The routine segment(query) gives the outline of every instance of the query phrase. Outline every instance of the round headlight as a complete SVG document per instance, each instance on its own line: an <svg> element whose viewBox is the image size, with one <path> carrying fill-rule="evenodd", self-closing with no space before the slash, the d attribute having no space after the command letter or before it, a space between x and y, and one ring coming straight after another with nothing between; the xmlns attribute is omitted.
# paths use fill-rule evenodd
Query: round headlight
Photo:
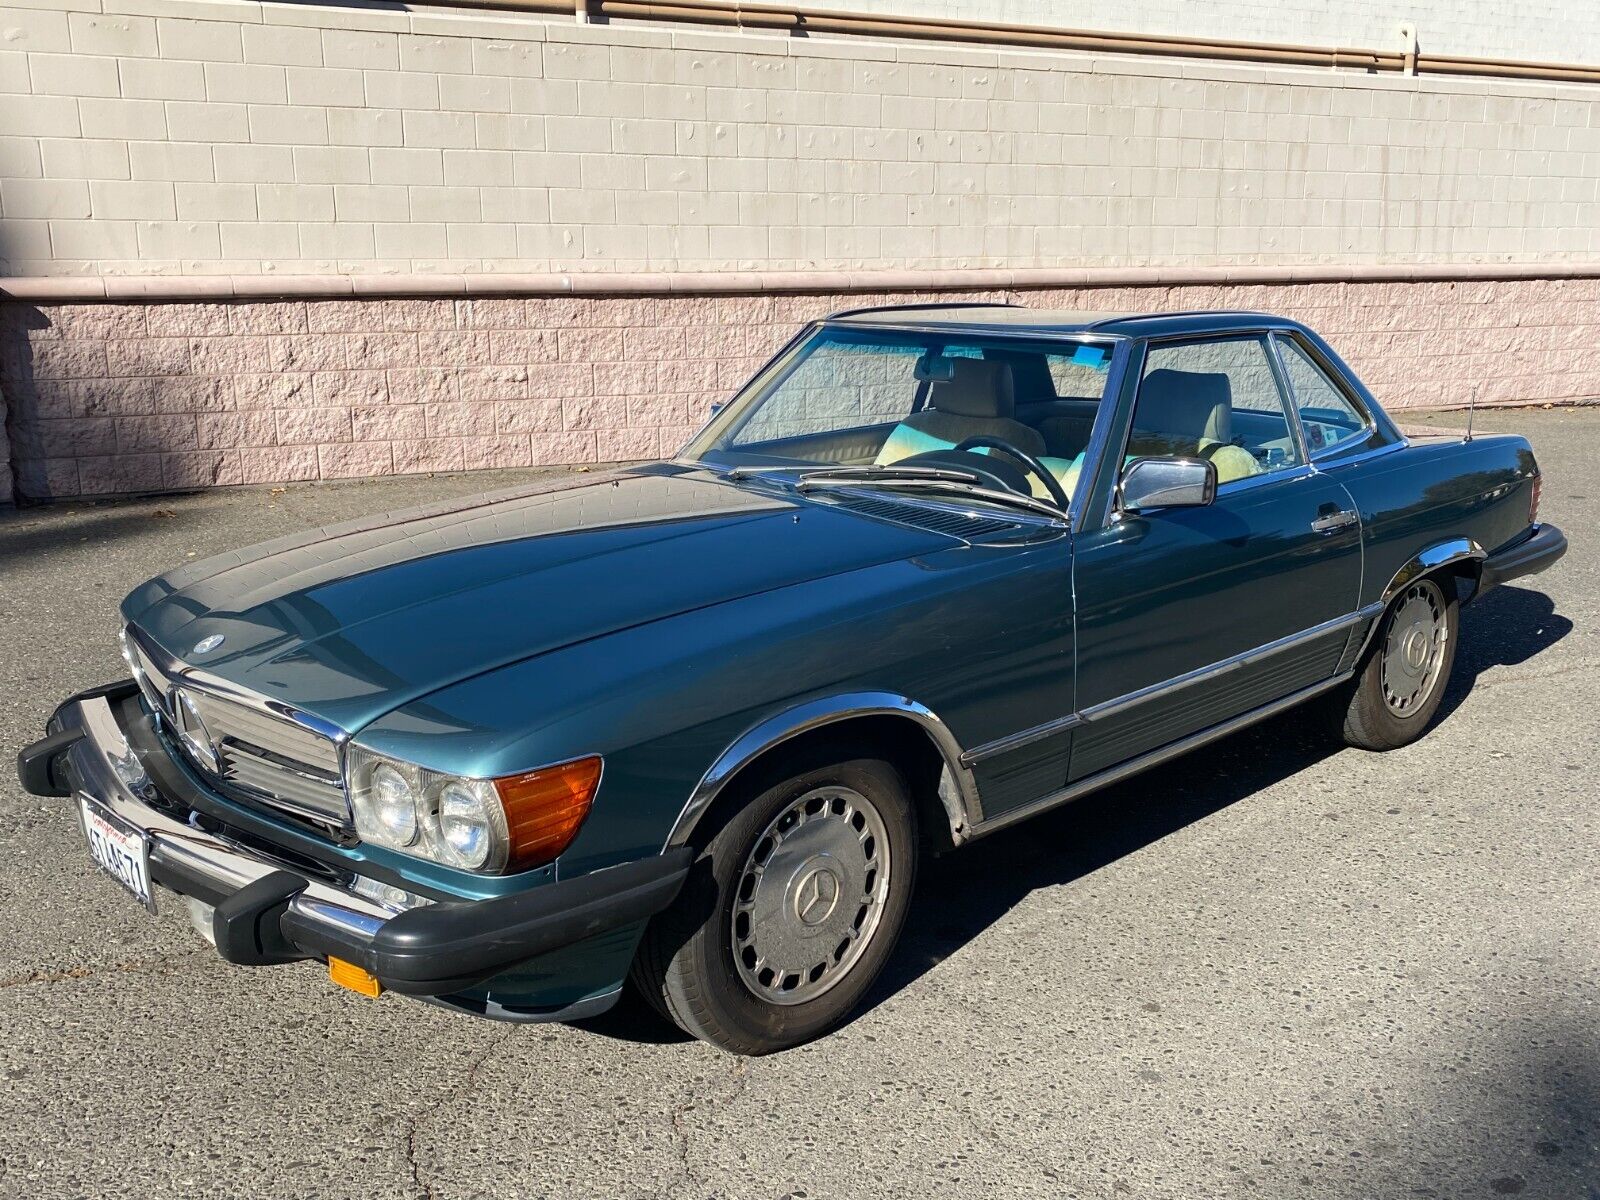
<svg viewBox="0 0 1600 1200"><path fill-rule="evenodd" d="M401 772L389 764L380 764L373 771L371 781L371 815L383 838L396 846L409 846L417 839L419 828L416 795L410 784Z"/></svg>
<svg viewBox="0 0 1600 1200"><path fill-rule="evenodd" d="M461 782L450 782L439 792L438 817L439 835L448 853L459 866L476 869L486 864L495 843L495 824L487 802L476 790Z"/></svg>

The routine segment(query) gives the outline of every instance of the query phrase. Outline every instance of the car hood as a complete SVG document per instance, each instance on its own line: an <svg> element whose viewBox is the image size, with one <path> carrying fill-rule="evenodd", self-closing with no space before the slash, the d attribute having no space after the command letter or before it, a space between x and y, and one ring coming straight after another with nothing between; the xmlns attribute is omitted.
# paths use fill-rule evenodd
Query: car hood
<svg viewBox="0 0 1600 1200"><path fill-rule="evenodd" d="M732 484L706 471L659 466L529 488L331 527L178 568L139 587L123 602L124 617L172 658L263 696L282 701L353 731L396 707L484 672L605 634L761 592L947 547L951 538ZM217 634L223 640L207 653L195 648ZM618 685L625 684L627 663L618 663Z"/></svg>

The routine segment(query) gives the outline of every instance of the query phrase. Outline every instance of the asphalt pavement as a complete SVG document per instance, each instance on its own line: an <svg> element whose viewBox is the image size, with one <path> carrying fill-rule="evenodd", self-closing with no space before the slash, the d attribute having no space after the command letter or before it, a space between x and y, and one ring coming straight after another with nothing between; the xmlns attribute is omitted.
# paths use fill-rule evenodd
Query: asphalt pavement
<svg viewBox="0 0 1600 1200"><path fill-rule="evenodd" d="M1544 516L1567 530L1573 549L1559 566L1470 605L1443 719L1421 744L1383 756L1330 746L1295 712L927 866L905 938L867 1008L835 1036L771 1058L745 1061L672 1036L630 1007L583 1027L492 1025L391 996L372 1001L334 987L319 966L243 969L218 961L169 895L154 920L90 867L70 804L24 796L7 769L0 781L0 1197L685 1197L1174 1197L1355 1198L1525 1196L1600 1199L1600 409L1479 414L1477 426L1529 434L1545 472ZM515 482L525 472L263 489L25 509L0 516L0 749L31 741L60 697L119 675L116 604L133 584L178 562L335 520Z"/></svg>

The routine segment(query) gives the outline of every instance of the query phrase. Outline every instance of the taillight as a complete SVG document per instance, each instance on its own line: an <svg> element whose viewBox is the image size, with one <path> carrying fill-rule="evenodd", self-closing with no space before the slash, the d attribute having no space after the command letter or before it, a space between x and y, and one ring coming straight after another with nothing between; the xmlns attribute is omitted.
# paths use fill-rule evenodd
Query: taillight
<svg viewBox="0 0 1600 1200"><path fill-rule="evenodd" d="M1529 521L1530 525L1537 524L1542 484L1542 475L1537 473L1533 475L1530 491L1530 498Z"/></svg>

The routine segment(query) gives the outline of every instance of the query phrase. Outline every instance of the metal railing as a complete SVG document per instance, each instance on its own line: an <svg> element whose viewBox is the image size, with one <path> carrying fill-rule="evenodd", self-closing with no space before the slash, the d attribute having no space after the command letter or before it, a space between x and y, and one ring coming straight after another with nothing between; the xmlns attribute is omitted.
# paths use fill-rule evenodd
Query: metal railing
<svg viewBox="0 0 1600 1200"><path fill-rule="evenodd" d="M1372 73L1495 77L1600 84L1600 66L1428 54L1413 45L1387 49L1308 45L1057 28L1047 26L852 12L764 3L728 3L721 0L482 0L408 0L412 8L474 8L545 14L570 14L585 22L616 20L697 24L802 36L818 34L938 41L1003 47L1175 57L1294 66L1316 66Z"/></svg>

